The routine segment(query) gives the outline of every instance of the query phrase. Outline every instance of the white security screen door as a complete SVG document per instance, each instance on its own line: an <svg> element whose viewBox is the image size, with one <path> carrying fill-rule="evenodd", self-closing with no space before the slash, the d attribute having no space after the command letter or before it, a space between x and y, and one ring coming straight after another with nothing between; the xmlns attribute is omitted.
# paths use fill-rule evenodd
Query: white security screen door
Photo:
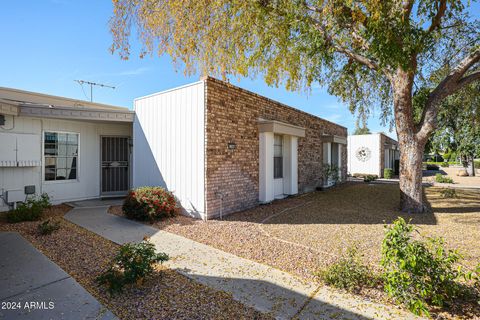
<svg viewBox="0 0 480 320"><path fill-rule="evenodd" d="M283 135L274 135L274 197L283 197L284 192L283 191Z"/></svg>

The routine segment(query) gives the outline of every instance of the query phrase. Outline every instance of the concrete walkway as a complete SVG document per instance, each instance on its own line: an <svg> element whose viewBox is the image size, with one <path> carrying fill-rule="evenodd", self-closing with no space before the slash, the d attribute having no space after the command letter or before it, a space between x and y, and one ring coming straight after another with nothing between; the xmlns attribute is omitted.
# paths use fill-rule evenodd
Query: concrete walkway
<svg viewBox="0 0 480 320"><path fill-rule="evenodd" d="M363 298L340 292L324 286L319 287L309 283L304 283L291 275L277 269L236 256L180 236L173 234L120 217L108 214L105 207L91 208L82 208L78 207L70 211L65 218L116 243L121 244L131 241L137 242L142 240L145 235L150 236L158 251L164 252L170 255L171 259L166 265L184 275L210 287L227 292L232 294L233 298L260 311L272 313L277 319L415 319L413 315L392 307L368 301Z"/></svg>
<svg viewBox="0 0 480 320"><path fill-rule="evenodd" d="M36 249L18 233L12 232L0 232L0 299L1 303L0 314L0 319L99 319L118 319L103 306L81 286L58 266Z"/></svg>

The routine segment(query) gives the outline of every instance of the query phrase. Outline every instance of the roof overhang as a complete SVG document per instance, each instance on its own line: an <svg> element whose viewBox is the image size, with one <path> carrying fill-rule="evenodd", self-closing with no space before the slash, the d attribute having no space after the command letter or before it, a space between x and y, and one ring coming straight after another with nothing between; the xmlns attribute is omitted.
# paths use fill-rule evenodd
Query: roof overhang
<svg viewBox="0 0 480 320"><path fill-rule="evenodd" d="M342 144L347 144L347 137L340 136L334 135L323 135L322 138L322 142L328 142Z"/></svg>
<svg viewBox="0 0 480 320"><path fill-rule="evenodd" d="M124 122L131 123L134 119L134 112L128 110L100 109L81 107L67 107L47 105L23 104L16 105L7 103L0 102L0 114L4 114L18 116L61 119L72 120L99 121L106 122Z"/></svg>
<svg viewBox="0 0 480 320"><path fill-rule="evenodd" d="M305 128L278 121L274 120L269 120L259 119L258 122L258 128L260 133L265 132L271 132L279 134L289 135L299 137L305 137Z"/></svg>

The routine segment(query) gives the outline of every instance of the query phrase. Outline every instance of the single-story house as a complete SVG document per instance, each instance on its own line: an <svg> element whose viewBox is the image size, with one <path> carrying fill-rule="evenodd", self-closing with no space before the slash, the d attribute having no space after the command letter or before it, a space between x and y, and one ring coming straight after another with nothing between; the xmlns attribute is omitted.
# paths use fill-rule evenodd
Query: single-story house
<svg viewBox="0 0 480 320"><path fill-rule="evenodd" d="M129 164L132 132L133 112L125 108L111 106L7 88L0 88L0 211L8 210L8 203L12 204L19 201L24 201L27 195L34 193L38 194L47 193L55 203L123 194L129 189L131 180Z"/></svg>
<svg viewBox="0 0 480 320"><path fill-rule="evenodd" d="M374 134L350 135L348 137L348 173L353 176L358 175L375 175L382 178L386 167L394 170L394 174L398 175L398 167L399 151L398 142L383 133L372 133Z"/></svg>
<svg viewBox="0 0 480 320"><path fill-rule="evenodd" d="M5 123L0 125L0 186L4 203L8 194L25 197L26 186L34 185L36 194L47 192L55 203L82 199L112 196L124 194L129 188L141 186L162 186L173 192L179 200L186 214L203 219L224 215L295 194L311 191L327 183L324 174L325 164L337 166L340 180L347 177L347 128L211 77L206 77L195 83L135 99L133 112L123 108L9 89L0 89L0 115L4 115Z"/></svg>

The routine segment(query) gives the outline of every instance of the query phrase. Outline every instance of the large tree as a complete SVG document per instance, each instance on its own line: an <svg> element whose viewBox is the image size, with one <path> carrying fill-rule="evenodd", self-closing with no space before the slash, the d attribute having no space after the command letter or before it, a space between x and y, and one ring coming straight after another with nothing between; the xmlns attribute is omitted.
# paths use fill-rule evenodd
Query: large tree
<svg viewBox="0 0 480 320"><path fill-rule="evenodd" d="M268 85L284 85L291 90L308 89L315 82L327 86L330 92L349 104L352 111L365 118L377 107L385 121L394 121L400 146L400 175L401 209L410 212L423 212L422 185L422 160L425 143L436 127L439 103L468 84L480 79L480 66L479 23L470 16L466 4L456 0L252 0L114 0L114 12L111 22L113 41L112 51L117 51L124 59L129 57L131 32L135 30L143 45L142 55L152 53L169 54L177 65L184 68L185 72L227 76L263 76ZM431 74L448 64L449 73L425 96L419 120L415 121L412 100L416 93L415 84L425 81Z"/></svg>

